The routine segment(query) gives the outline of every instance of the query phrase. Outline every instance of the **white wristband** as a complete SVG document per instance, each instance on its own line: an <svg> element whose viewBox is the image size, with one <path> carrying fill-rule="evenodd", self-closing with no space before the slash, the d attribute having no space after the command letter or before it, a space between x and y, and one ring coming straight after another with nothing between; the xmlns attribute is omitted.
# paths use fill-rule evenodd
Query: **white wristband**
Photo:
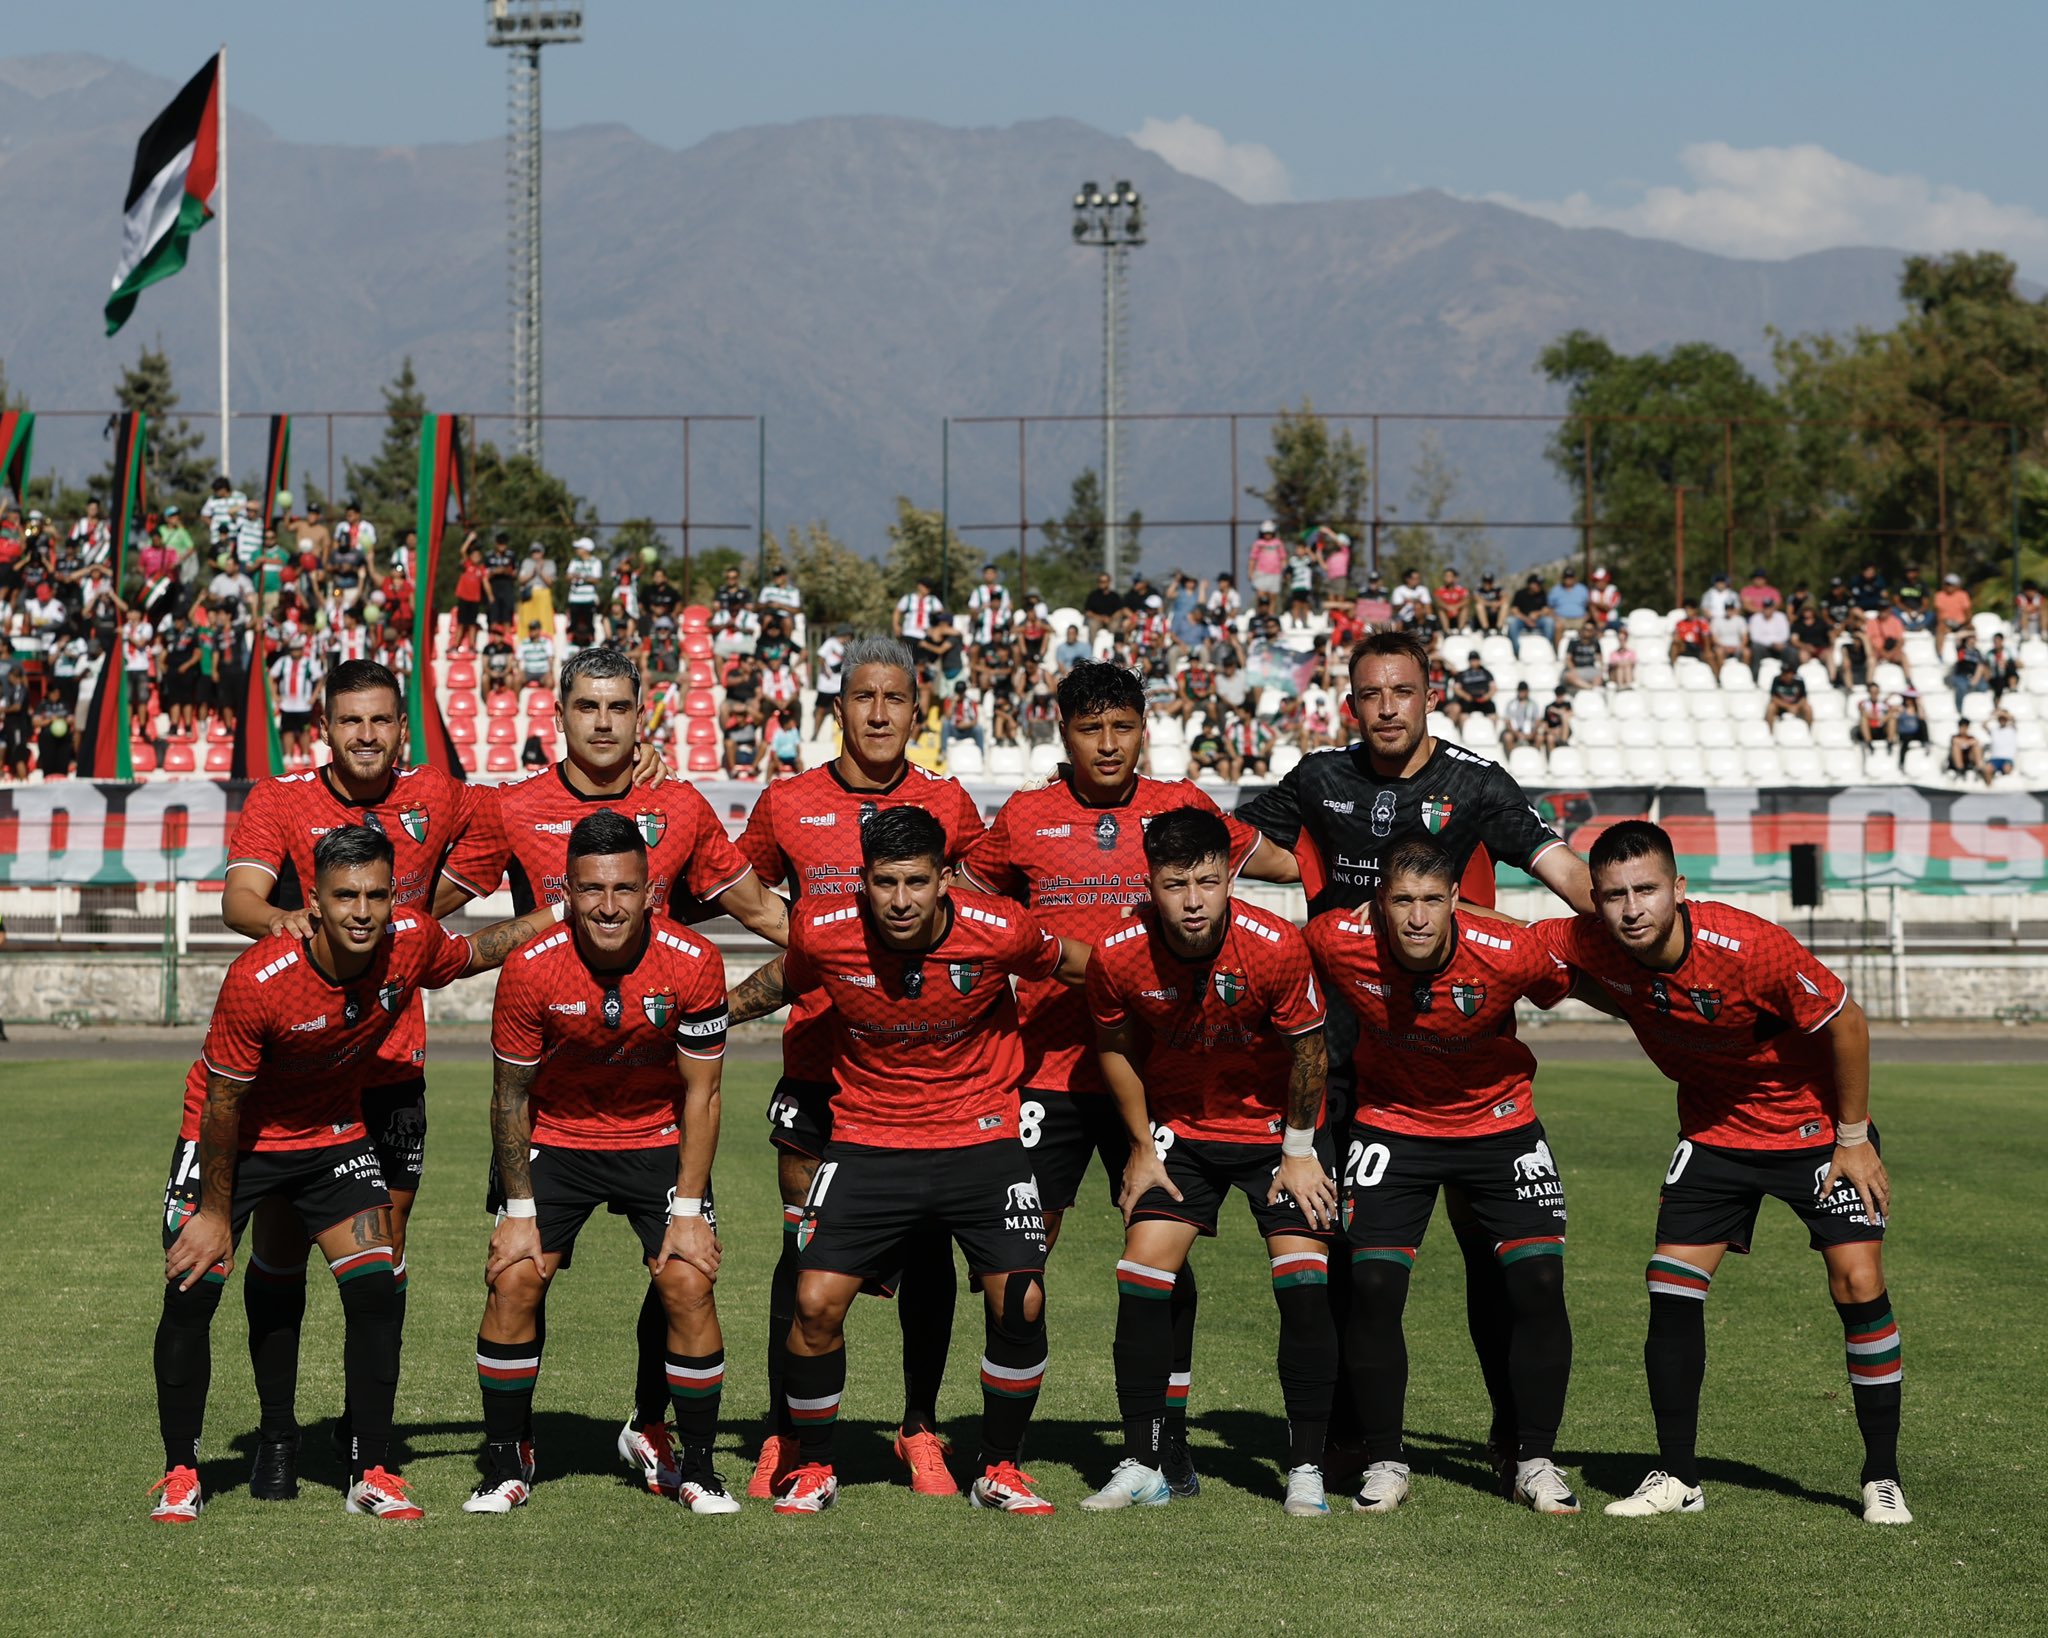
<svg viewBox="0 0 2048 1638"><path fill-rule="evenodd" d="M1837 1147L1860 1146L1868 1141L1869 1122L1866 1120L1851 1122L1836 1121L1835 1126Z"/></svg>
<svg viewBox="0 0 2048 1638"><path fill-rule="evenodd" d="M703 1217L703 1201L701 1197L688 1197L676 1196L670 1200L668 1212L670 1219Z"/></svg>
<svg viewBox="0 0 2048 1638"><path fill-rule="evenodd" d="M553 919L557 925L565 921L567 912L566 900L557 900L552 906Z"/></svg>
<svg viewBox="0 0 2048 1638"><path fill-rule="evenodd" d="M1284 1133L1282 1151L1284 1157L1293 1158L1313 1157L1315 1129L1287 1126Z"/></svg>
<svg viewBox="0 0 2048 1638"><path fill-rule="evenodd" d="M503 1206L503 1215L508 1218L518 1218L531 1219L537 1216L536 1202L531 1198L520 1198L506 1197Z"/></svg>

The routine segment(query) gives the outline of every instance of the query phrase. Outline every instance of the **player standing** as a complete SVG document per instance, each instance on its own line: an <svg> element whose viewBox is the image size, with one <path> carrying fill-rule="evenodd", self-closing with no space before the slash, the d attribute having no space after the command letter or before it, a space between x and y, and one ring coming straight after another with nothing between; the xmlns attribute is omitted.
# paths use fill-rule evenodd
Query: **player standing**
<svg viewBox="0 0 2048 1638"><path fill-rule="evenodd" d="M1597 915L1542 923L1559 958L1595 982L1606 1007L1628 1022L1654 1066L1677 1084L1680 1139L1665 1175L1647 1280L1650 1312L1644 1358L1661 1462L1632 1495L1606 1507L1611 1515L1637 1517L1704 1509L1695 1451L1706 1356L1704 1301L1727 1251L1747 1252L1763 1199L1773 1195L1793 1208L1822 1256L1844 1334L1848 1374L1865 1451L1861 1489L1864 1520L1878 1524L1910 1524L1897 1462L1902 1373L1899 1335L1886 1287L1881 1254L1891 1190L1869 1113L1869 1037L1865 1016L1838 976L1777 925L1725 904L1688 900L1668 834L1651 823L1630 820L1604 831L1589 855Z"/></svg>
<svg viewBox="0 0 2048 1638"><path fill-rule="evenodd" d="M1215 1234L1224 1202L1233 1188L1245 1194L1267 1249L1280 1322L1278 1369L1288 1421L1286 1514L1315 1517L1329 1513L1321 1467L1337 1371L1337 1340L1325 1292L1336 1199L1331 1138L1323 1124L1327 1057L1323 1037L1324 1011L1307 944L1291 922L1231 898L1233 837L1221 815L1193 805L1154 816L1143 837L1150 903L1096 946L1087 967L1086 996L1097 1031L1099 1062L1128 1134L1120 1203L1128 1230L1116 1271L1119 1299L1114 1354L1126 1453L1103 1490L1081 1502L1090 1511L1165 1504L1173 1495L1160 1464L1173 1341L1167 1298L1194 1239Z"/></svg>
<svg viewBox="0 0 2048 1638"><path fill-rule="evenodd" d="M1146 727L1144 682L1122 666L1092 661L1076 665L1058 686L1059 729L1066 758L1057 777L1043 788L1014 793L966 860L962 875L972 886L1022 902L1045 927L1092 946L1150 898L1143 838L1154 816L1189 804L1215 812L1213 801L1191 781L1160 781L1141 775ZM1063 983L1023 981L1017 986L1025 1053L1020 1111L1021 1136L1034 1166L1047 1221L1048 1251L1057 1241L1064 1212L1074 1205L1091 1156L1101 1156L1113 1204L1120 1198L1128 1141L1121 1116L1101 1077L1086 998ZM1200 1488L1184 1438L1198 1291L1192 1265L1182 1266L1171 1290L1175 1345L1162 1452L1163 1468L1176 1495L1192 1496ZM1235 820L1228 820L1232 872L1280 883L1299 879L1294 857Z"/></svg>
<svg viewBox="0 0 2048 1638"><path fill-rule="evenodd" d="M313 926L304 936L288 930L260 939L232 963L216 1001L203 1050L185 1080L184 1114L164 1198L165 1292L155 1346L155 1371L166 1464L153 1519L189 1522L203 1506L196 1457L211 1370L210 1325L241 1232L260 1200L281 1197L326 1257L339 1285L345 1321L344 1373L352 1414L347 1511L416 1519L422 1512L387 1465L400 1339L389 1199L360 1108L361 1073L403 1018L416 990L442 987L467 974L496 968L518 944L553 925L550 911L495 925L469 938L450 935L416 908L394 916L393 847L387 836L362 825L331 830L315 847Z"/></svg>
<svg viewBox="0 0 2048 1638"><path fill-rule="evenodd" d="M958 783L909 765L905 755L916 721L915 662L906 647L893 639L869 638L844 648L841 689L833 701L841 734L841 753L832 762L767 786L756 801L737 847L763 883L785 885L798 906L859 891L862 829L875 814L895 806L917 806L937 817L946 835L949 865L984 833L974 801ZM769 1426L748 1494L768 1497L795 1466L796 1430L787 1423L783 1389L786 1342L795 1313L799 1255L795 1241L803 1204L832 1133L832 1027L829 997L817 992L795 999L783 1037L783 1069L768 1110L783 1207L783 1244L772 1278L769 1311ZM903 1347L904 1411L893 1447L918 1494L957 1495L937 1426L937 1402L950 1346L957 1285L951 1239L935 1229L910 1242L896 1297Z"/></svg>
<svg viewBox="0 0 2048 1638"><path fill-rule="evenodd" d="M862 831L863 892L844 905L799 908L789 950L733 990L732 1019L744 1023L817 989L829 996L834 1030L834 1129L796 1231L801 1267L785 1372L785 1399L799 1442L798 1465L777 1493L776 1512L814 1515L837 1499L831 1437L846 1379L844 1321L862 1285L893 1272L909 1237L934 1224L959 1242L986 1301L981 1447L970 1498L976 1507L1027 1513L1052 1512L1016 1464L1047 1363L1043 1281L1044 1222L1028 1153L1019 1142L1017 1086L1023 1058L1009 976L1081 981L1086 948L1048 932L1013 903L948 889L947 835L933 814L898 805L878 812Z"/></svg>
<svg viewBox="0 0 2048 1638"><path fill-rule="evenodd" d="M1378 884L1381 854L1394 836L1422 830L1447 850L1462 879L1477 850L1528 872L1580 912L1591 907L1585 865L1538 816L1520 787L1500 764L1429 734L1426 717L1441 701L1430 683L1428 648L1410 633L1381 632L1362 639L1350 653L1348 708L1363 737L1349 746L1312 752L1276 784L1241 800L1236 814L1282 848L1295 849L1305 833L1315 855L1304 873L1310 915L1367 904ZM1507 1360L1510 1308L1488 1234L1473 1218L1460 1190L1449 1190L1446 1203L1467 1269L1467 1320L1493 1408L1488 1451L1504 1487L1512 1477L1517 1438ZM1355 1028L1344 995L1331 998L1329 1087L1333 1130L1347 1130L1351 1117ZM1351 1284L1342 1280L1330 1286L1343 1338ZM1469 898L1492 905L1491 872L1465 885ZM1346 1401L1340 1400L1336 1419L1343 1445L1351 1442Z"/></svg>
<svg viewBox="0 0 2048 1638"><path fill-rule="evenodd" d="M1448 850L1418 833L1395 840L1382 856L1379 882L1370 910L1329 910L1311 920L1305 935L1331 996L1342 996L1357 1019L1357 1101L1346 1147L1344 1208L1353 1287L1345 1354L1367 1465L1354 1505L1359 1511L1390 1512L1408 1498L1409 1478L1401 1437L1408 1365L1402 1323L1411 1271L1440 1187L1461 1189L1498 1263L1509 1306L1507 1364L1516 1433L1512 1498L1542 1513L1576 1514L1581 1506L1554 1460L1572 1358L1563 1287L1566 1205L1559 1172L1534 1106L1535 1057L1515 1036L1514 1004L1524 996L1548 1009L1570 992L1571 976L1549 952L1547 937L1507 922L1457 916L1458 870Z"/></svg>
<svg viewBox="0 0 2048 1638"><path fill-rule="evenodd" d="M738 1511L711 1464L725 1360L713 1289L721 1255L711 1197L726 1016L722 957L709 942L648 921L648 852L641 834L621 815L601 809L578 822L568 841L567 925L522 950L501 978L493 1008L493 1148L505 1199L486 1262L487 1298L476 1354L485 1425L487 1472L463 1510L499 1514L526 1503L535 1476L528 1429L543 1347L542 1309L555 1274L568 1263L583 1223L599 1206L626 1216L638 1235L667 1323L664 1366L680 1438L678 1500L696 1514Z"/></svg>

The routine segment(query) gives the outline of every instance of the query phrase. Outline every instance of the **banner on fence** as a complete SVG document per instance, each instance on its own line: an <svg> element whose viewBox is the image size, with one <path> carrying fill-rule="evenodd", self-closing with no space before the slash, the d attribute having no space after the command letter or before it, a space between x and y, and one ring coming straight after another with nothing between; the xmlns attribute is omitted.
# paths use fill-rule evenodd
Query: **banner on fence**
<svg viewBox="0 0 2048 1638"><path fill-rule="evenodd" d="M1790 888L1789 847L1802 840L1819 845L1825 886L1838 890L1892 887L1939 894L2048 891L2048 793L1889 787L1732 789L1635 787L1533 788L1530 799L1575 850L1584 854L1603 828L1623 818L1653 817L1669 829L1693 891L1760 892ZM0 883L98 885L220 879L247 782L188 780L133 784L76 780L0 788ZM732 834L738 834L761 787L752 783L706 779L695 783ZM985 815L991 817L1014 787L964 779ZM1204 788L1228 812L1237 796L1229 786ZM1520 872L1501 867L1502 887L1527 885Z"/></svg>

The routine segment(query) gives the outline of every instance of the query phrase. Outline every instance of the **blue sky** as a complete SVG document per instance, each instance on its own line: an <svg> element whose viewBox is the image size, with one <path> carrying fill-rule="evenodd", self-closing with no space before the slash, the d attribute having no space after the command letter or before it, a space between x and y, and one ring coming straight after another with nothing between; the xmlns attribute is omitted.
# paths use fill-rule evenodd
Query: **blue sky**
<svg viewBox="0 0 2048 1638"><path fill-rule="evenodd" d="M548 53L547 123L619 122L677 148L724 129L822 114L892 113L966 126L1062 114L1142 139L1172 161L1257 199L1369 196L1429 186L1740 254L1783 255L1830 244L1999 245L2048 276L2048 171L2038 160L2039 79L2048 57L2048 6L1725 0L1712 8L1610 3L1403 5L1128 0L923 3L901 0L758 0L740 7L665 0L588 0L585 42ZM382 145L484 139L502 128L503 60L482 45L484 0L179 0L66 0L10 19L8 52L98 50L175 79L189 73L219 38L231 42L230 98L291 139Z"/></svg>

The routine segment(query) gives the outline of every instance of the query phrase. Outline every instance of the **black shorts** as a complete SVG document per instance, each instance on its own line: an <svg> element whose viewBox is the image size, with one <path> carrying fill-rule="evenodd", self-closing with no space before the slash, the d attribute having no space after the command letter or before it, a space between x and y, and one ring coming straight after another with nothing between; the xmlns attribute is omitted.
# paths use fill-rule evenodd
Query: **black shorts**
<svg viewBox="0 0 2048 1638"><path fill-rule="evenodd" d="M530 1169L538 1228L544 1253L560 1253L563 1268L570 1264L576 1239L590 1216L602 1205L609 1213L626 1217L648 1258L658 1254L664 1239L677 1176L677 1149L673 1142L641 1149L600 1150L548 1145L533 1145ZM711 1189L707 1183L704 1200L706 1222L716 1229Z"/></svg>
<svg viewBox="0 0 2048 1638"><path fill-rule="evenodd" d="M374 1148L366 1137L353 1142L290 1150L244 1151L238 1154L230 1215L232 1232L237 1244L248 1220L262 1199L282 1196L297 1213L309 1241L333 1226L390 1203ZM168 1251L187 1219L199 1209L200 1187L197 1140L175 1140L163 1203L163 1244Z"/></svg>
<svg viewBox="0 0 2048 1638"><path fill-rule="evenodd" d="M1658 1245L1726 1245L1733 1251L1747 1254L1764 1197L1773 1196L1787 1203L1807 1227L1812 1248L1884 1239L1885 1220L1870 1221L1858 1191L1842 1179L1824 1201L1817 1194L1834 1156L1833 1144L1789 1150L1743 1150L1681 1140L1666 1171L1655 1232ZM1874 1148L1880 1140L1873 1124L1869 1138Z"/></svg>
<svg viewBox="0 0 2048 1638"><path fill-rule="evenodd" d="M282 710L280 714L280 729L286 735L302 734L310 724L311 712L305 711Z"/></svg>
<svg viewBox="0 0 2048 1638"><path fill-rule="evenodd" d="M1567 1221L1564 1187L1539 1120L1509 1130L1475 1137L1429 1138L1356 1123L1351 1129L1343 1177L1343 1217L1352 1250L1400 1250L1412 1255L1423 1241L1440 1186L1463 1190L1474 1218L1499 1250L1524 1241L1562 1240Z"/></svg>
<svg viewBox="0 0 2048 1638"><path fill-rule="evenodd" d="M833 1122L832 1099L837 1088L832 1083L793 1078L786 1075L779 1079L768 1106L769 1134L772 1147L814 1160L822 1159L831 1137Z"/></svg>
<svg viewBox="0 0 2048 1638"><path fill-rule="evenodd" d="M1454 700L1464 713L1481 714L1492 716L1497 714L1496 702L1490 697L1474 700Z"/></svg>
<svg viewBox="0 0 2048 1638"><path fill-rule="evenodd" d="M1091 1157L1100 1155L1107 1178L1110 1202L1114 1205L1120 1195L1124 1165L1130 1151L1130 1140L1114 1097L1107 1093L1080 1093L1027 1087L1020 1093L1019 1138L1036 1173L1044 1209L1063 1212L1074 1205Z"/></svg>
<svg viewBox="0 0 2048 1638"><path fill-rule="evenodd" d="M361 1095L362 1118L378 1155L387 1187L399 1191L417 1191L422 1175L427 1126L425 1077L416 1076L406 1081L364 1088Z"/></svg>
<svg viewBox="0 0 2048 1638"><path fill-rule="evenodd" d="M801 1269L855 1275L877 1284L893 1277L903 1264L905 1245L926 1226L944 1231L960 1244L972 1276L1042 1270L1045 1259L1044 1217L1027 1153L1014 1138L950 1149L890 1149L835 1142L829 1145L805 1202L796 1237Z"/></svg>
<svg viewBox="0 0 2048 1638"><path fill-rule="evenodd" d="M489 583L491 598L492 621L500 626L513 624L515 618L518 598L517 577L505 576L493 576Z"/></svg>
<svg viewBox="0 0 2048 1638"><path fill-rule="evenodd" d="M1272 1205L1266 1201L1282 1157L1279 1141L1250 1144L1227 1143L1182 1137L1164 1126L1155 1128L1155 1146L1170 1179L1183 1197L1177 1201L1161 1188L1149 1189L1132 1212L1132 1221L1161 1220L1193 1224L1202 1236L1216 1235L1223 1205L1232 1187L1245 1194L1261 1237L1288 1234L1327 1238L1332 1231L1311 1226L1293 1197L1283 1192ZM1324 1172L1334 1180L1334 1146L1326 1126L1318 1129L1315 1140L1316 1157Z"/></svg>

